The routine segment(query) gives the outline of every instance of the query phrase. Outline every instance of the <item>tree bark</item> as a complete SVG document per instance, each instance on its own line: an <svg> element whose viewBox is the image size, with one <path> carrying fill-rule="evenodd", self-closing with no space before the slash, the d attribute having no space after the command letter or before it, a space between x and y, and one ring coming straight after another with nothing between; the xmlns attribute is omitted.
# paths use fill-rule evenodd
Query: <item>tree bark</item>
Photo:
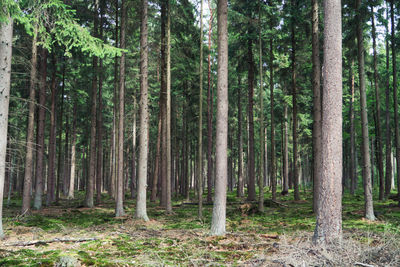
<svg viewBox="0 0 400 267"><path fill-rule="evenodd" d="M363 21L363 17L361 7L361 0L356 0L357 18L357 37L358 59L360 98L361 112L362 134L363 174L364 186L365 208L365 215L366 219L371 220L375 220L375 217L373 209L372 189L371 180L371 165L369 145L368 120L367 114L366 91L365 85L364 54L363 33L363 29L362 25Z"/></svg>
<svg viewBox="0 0 400 267"><path fill-rule="evenodd" d="M321 178L318 183L319 187L317 191L319 193L318 202L317 221L313 239L314 243L321 244L330 244L341 240L342 232L342 185L341 187L342 177L342 41L341 18L341 4L340 0L324 1L324 61L322 111L323 116L321 128L322 130L322 144L324 144L321 148L322 161L321 168Z"/></svg>
<svg viewBox="0 0 400 267"><path fill-rule="evenodd" d="M284 142L283 149L283 187L282 194L284 195L288 193L289 189L289 165L288 146L288 110L287 105L288 104L284 103L284 137L283 144Z"/></svg>
<svg viewBox="0 0 400 267"><path fill-rule="evenodd" d="M272 189L272 201L276 201L277 180L276 180L275 147L275 132L274 99L274 75L273 62L274 58L273 49L273 40L271 37L269 41L270 55L269 61L270 69L270 105L271 127L271 150L270 148L271 156L270 177ZM267 172L267 168L265 168L265 176ZM272 29L272 24L271 27Z"/></svg>
<svg viewBox="0 0 400 267"><path fill-rule="evenodd" d="M356 187L357 181L357 174L356 167L357 169L356 160L356 152L355 148L356 144L355 140L355 136L354 113L354 109L355 87L355 79L353 71L354 64L354 60L352 58L351 61L349 68L349 75L350 103L349 111L350 123L350 173L351 181L350 192L353 196L354 195Z"/></svg>
<svg viewBox="0 0 400 267"><path fill-rule="evenodd" d="M294 196L294 200L300 200L299 185L298 161L297 140L297 95L296 64L296 42L295 31L294 18L292 18L291 29L292 54L292 92L293 126L292 132L293 138L293 174Z"/></svg>
<svg viewBox="0 0 400 267"><path fill-rule="evenodd" d="M137 202L135 214L136 219L148 220L146 205L146 189L148 162L148 132L149 128L148 121L148 45L147 41L148 37L148 0L142 0L141 13L140 50L140 122L140 129L139 150L138 171Z"/></svg>
<svg viewBox="0 0 400 267"><path fill-rule="evenodd" d="M261 18L262 20L261 13L261 6L259 6L259 70L260 88L259 92L260 110L259 120L260 126L259 124L260 130L259 134L260 142L260 165L259 167L260 173L258 181L259 188L258 211L260 212L264 212L264 158L265 154L264 151L265 147L264 142L265 142L264 135L264 121L263 98L263 68L262 63L263 65L262 58L262 32L261 34L262 29ZM275 191L276 193L276 188Z"/></svg>
<svg viewBox="0 0 400 267"><path fill-rule="evenodd" d="M218 58L217 103L216 148L216 170L215 193L215 199L213 209L211 228L211 235L221 235L225 234L226 216L226 198L227 176L227 140L228 118L228 28L227 15L228 13L227 0L219 0L218 3Z"/></svg>
<svg viewBox="0 0 400 267"><path fill-rule="evenodd" d="M71 150L71 173L69 182L68 199L74 199L75 182L76 164L76 124L77 108L77 104L75 101L73 109L73 122L72 131Z"/></svg>
<svg viewBox="0 0 400 267"><path fill-rule="evenodd" d="M44 167L45 138L45 133L44 135L45 128L45 124L46 114L45 110L46 100L46 94L47 62L47 50L43 48L41 50L40 73L39 96L38 119L37 132L38 144L36 154L36 180L34 202L34 209L38 210L42 208L43 185Z"/></svg>
<svg viewBox="0 0 400 267"><path fill-rule="evenodd" d="M25 166L23 194L22 205L22 214L26 214L30 210L31 198L32 183L33 165L33 160L34 140L35 104L36 100L35 97L35 93L37 66L37 44L38 26L37 23L34 27L34 30L32 44L32 54L31 63L29 95L29 110L28 119L27 138L26 147Z"/></svg>
<svg viewBox="0 0 400 267"><path fill-rule="evenodd" d="M237 91L238 97L238 137L237 137L239 142L238 169L238 178L237 197L242 198L244 194L244 171L243 146L242 125L242 116L241 95L241 77L239 67L237 68L238 82L238 93Z"/></svg>
<svg viewBox="0 0 400 267"><path fill-rule="evenodd" d="M372 33L373 44L374 72L374 80L376 108L376 131L377 153L378 168L379 180L379 200L383 200L384 196L384 187L383 154L383 150L381 134L381 126L380 122L381 116L381 112L379 91L378 78L377 61L376 38L376 30L375 26L374 11L372 6L371 11Z"/></svg>
<svg viewBox="0 0 400 267"><path fill-rule="evenodd" d="M392 58L393 80L393 95L394 107L395 137L396 159L397 180L399 205L400 206L400 152L400 148L399 125L398 110L397 87L397 69L395 40L395 36L394 5L394 0L391 0L390 5L391 3L391 23L392 27L391 38Z"/></svg>
<svg viewBox="0 0 400 267"><path fill-rule="evenodd" d="M124 183L123 185L124 177L124 114L125 116L124 107L125 85L125 54L126 53L122 52L120 60L119 89L119 107L118 130L118 152L117 175L117 188L116 201L115 216L120 217L125 215L123 204L124 192ZM124 50L126 46L125 42L126 29L126 18L127 14L126 9L126 1L122 0L121 7L121 13L120 48Z"/></svg>
<svg viewBox="0 0 400 267"><path fill-rule="evenodd" d="M197 175L198 179L198 216L201 220L203 216L202 212L203 206L202 208L203 182L203 178L202 174L203 174L202 139L202 132L203 128L202 124L203 114L203 106L202 108L203 102L203 0L199 0L201 1L200 10L200 46L199 69L199 106L198 139L198 171Z"/></svg>
<svg viewBox="0 0 400 267"><path fill-rule="evenodd" d="M385 197L387 198L390 194L391 188L392 172L391 153L392 149L391 145L392 134L390 124L390 74L389 70L390 66L389 53L389 40L388 36L389 34L388 23L386 23L386 36L387 34L386 42L386 74L387 72L386 81L385 100L386 110L385 114L386 136L386 148L385 152L386 156L385 181ZM388 10L387 8L386 18L388 18Z"/></svg>
<svg viewBox="0 0 400 267"><path fill-rule="evenodd" d="M207 103L207 202L210 203L212 202L212 183L213 161L212 157L213 131L212 123L213 113L213 100L211 90L212 90L211 71L211 54L212 32L212 23L214 15L213 10L211 5L213 1L208 0L208 4L210 13L209 25L208 36L208 48L209 52L208 57L208 80Z"/></svg>
<svg viewBox="0 0 400 267"><path fill-rule="evenodd" d="M321 176L321 135L322 137L321 128L321 116L322 118L321 109L321 84L320 86L321 78L321 70L319 54L319 4L318 0L312 0L312 60L313 64L312 75L313 97L313 117L314 121L313 126L313 176L314 181L313 204L313 208L314 212L317 212L318 208L317 206L319 202L318 199L319 195L318 191L319 187L318 183Z"/></svg>
<svg viewBox="0 0 400 267"><path fill-rule="evenodd" d="M0 23L0 93L0 162L0 239L4 239L4 235L2 223L3 199L4 185L6 161L7 139L8 122L11 76L12 50L13 22L9 16L6 22Z"/></svg>

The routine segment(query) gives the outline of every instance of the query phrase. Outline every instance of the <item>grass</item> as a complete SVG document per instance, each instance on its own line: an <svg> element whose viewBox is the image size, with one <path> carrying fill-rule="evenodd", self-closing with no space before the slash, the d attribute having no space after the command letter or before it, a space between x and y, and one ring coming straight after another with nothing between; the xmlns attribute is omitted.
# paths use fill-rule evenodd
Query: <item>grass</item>
<svg viewBox="0 0 400 267"><path fill-rule="evenodd" d="M214 266L235 265L269 264L282 262L287 265L302 259L307 265L322 263L327 266L342 266L351 265L356 259L382 266L400 263L400 242L396 241L400 236L400 210L393 200L377 201L373 204L379 221L370 222L363 219L363 198L361 192L355 196L345 194L343 198L343 227L346 244L352 248L347 250L339 249L329 254L312 248L310 239L315 226L315 217L312 211L312 197L310 192L302 193L302 201L295 202L291 194L279 197L278 201L286 206L278 205L269 201L270 193L265 193L265 212L260 214L250 205L245 209L241 203L245 201L237 198L234 192L229 192L228 196L227 219L227 235L223 237L212 237L208 235L211 221L212 205L204 205L204 217L201 221L197 217L197 205L182 204L183 198L174 198L174 215L166 215L163 209L154 203L148 203L148 212L151 222L135 221L132 217L135 205L134 201L127 199L125 205L127 216L123 218L114 218L114 202L104 194L102 204L93 209L82 208L82 193L73 201L62 200L59 206L50 207L21 218L18 215L20 199L13 199L10 207L5 209L4 227L7 238L0 246L0 266L53 266L62 256L70 256L76 258L85 266L158 266L162 265L177 266L198 266L210 264ZM16 242L34 240L47 240L66 237L72 238L94 237L98 240L79 243L50 243L45 245L21 247L4 245ZM383 246L397 254L389 255L376 251ZM287 257L288 253L295 255L293 259ZM309 251L317 251L311 257Z"/></svg>

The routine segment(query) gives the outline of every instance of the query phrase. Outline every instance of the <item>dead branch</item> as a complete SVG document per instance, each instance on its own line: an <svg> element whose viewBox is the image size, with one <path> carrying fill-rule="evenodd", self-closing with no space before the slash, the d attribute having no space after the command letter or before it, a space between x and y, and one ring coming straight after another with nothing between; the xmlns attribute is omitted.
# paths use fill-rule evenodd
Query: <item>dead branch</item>
<svg viewBox="0 0 400 267"><path fill-rule="evenodd" d="M92 238L74 239L64 239L54 238L56 239L46 240L38 240L26 242L18 242L14 243L4 244L4 246L25 246L38 245L42 245L50 243L61 242L75 242L73 243L82 242L92 241L99 240L96 238Z"/></svg>

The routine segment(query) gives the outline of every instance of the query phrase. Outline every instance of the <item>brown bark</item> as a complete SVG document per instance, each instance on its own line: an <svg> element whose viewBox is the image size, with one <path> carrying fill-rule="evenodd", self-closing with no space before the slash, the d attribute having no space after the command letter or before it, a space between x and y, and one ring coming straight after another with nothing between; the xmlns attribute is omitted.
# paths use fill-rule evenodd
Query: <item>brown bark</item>
<svg viewBox="0 0 400 267"><path fill-rule="evenodd" d="M239 142L239 146L238 165L238 179L237 192L237 196L241 198L244 194L244 170L243 161L244 163L243 154L243 146L242 125L242 116L241 95L241 77L239 67L237 68L238 80L238 103L237 101L238 107L238 136L237 138Z"/></svg>
<svg viewBox="0 0 400 267"><path fill-rule="evenodd" d="M25 214L30 211L31 197L32 182L33 164L34 136L35 108L36 81L37 65L37 44L38 26L37 23L34 27L34 31L32 43L32 54L31 63L29 95L29 106L28 121L27 136L26 149L25 164L25 168L22 205L22 209L21 213Z"/></svg>
<svg viewBox="0 0 400 267"><path fill-rule="evenodd" d="M123 52L120 59L119 90L119 107L118 130L118 151L117 174L117 185L116 204L115 213L116 217L120 217L125 215L123 204L124 188L123 182L124 180L124 114L125 116L124 107L125 85L125 52ZM126 20L127 15L126 8L126 1L122 0L121 7L121 13L120 48L125 50Z"/></svg>
<svg viewBox="0 0 400 267"><path fill-rule="evenodd" d="M312 134L313 142L313 177L314 181L313 204L313 209L315 213L318 209L317 204L318 206L319 201L318 200L319 194L317 191L319 187L318 182L320 178L321 174L321 114L321 84L320 86L321 78L321 71L319 55L319 5L318 0L312 0L312 57L313 67L312 71L313 101L313 136Z"/></svg>
<svg viewBox="0 0 400 267"><path fill-rule="evenodd" d="M199 69L199 106L198 139L198 171L197 175L198 179L198 216L201 220L202 216L202 210L203 180L203 165L202 140L203 136L202 132L203 128L202 124L203 114L203 74L203 0L199 0L201 1L200 14L200 46Z"/></svg>
<svg viewBox="0 0 400 267"><path fill-rule="evenodd" d="M389 39L387 36L386 41L386 70L387 74L386 79L385 102L386 108L385 116L386 140L386 146L385 153L386 157L385 176L385 197L389 197L391 189L392 171L391 154L392 149L391 145L392 134L390 124L390 76L389 69L390 65L389 54ZM389 36L388 24L386 22L386 35ZM388 18L388 8L386 12L386 18Z"/></svg>
<svg viewBox="0 0 400 267"><path fill-rule="evenodd" d="M318 198L319 204L318 203L317 220L313 240L316 244L329 244L342 239L342 207L341 203L342 195L342 121L342 41L341 18L341 4L340 0L324 1L324 61L322 111L323 116L321 128L322 130L322 143L324 144L321 148L322 161L321 168L321 178L318 183L318 187L317 192L320 194Z"/></svg>
<svg viewBox="0 0 400 267"><path fill-rule="evenodd" d="M227 140L228 118L228 37L228 30L227 15L228 13L227 0L219 0L218 5L218 57L217 106L216 145L216 170L215 193L215 199L213 209L211 228L211 235L221 235L225 234L226 216L226 198L227 176Z"/></svg>
<svg viewBox="0 0 400 267"><path fill-rule="evenodd" d="M248 168L248 201L254 201L256 192L255 191L255 163L254 140L254 122L253 105L254 99L253 101L254 93L254 68L253 53L252 49L253 45L253 42L250 38L248 41L248 53L247 51L248 61L248 114L249 136L248 135L249 143Z"/></svg>
<svg viewBox="0 0 400 267"><path fill-rule="evenodd" d="M65 58L64 56L63 61L62 78L61 99L60 109L59 124L58 146L58 157L57 170L56 191L56 203L58 203L60 198L60 197L61 175L62 171L63 160L62 159L63 154L62 153L62 142L63 122L64 106L65 84L65 69L66 67Z"/></svg>
<svg viewBox="0 0 400 267"><path fill-rule="evenodd" d="M71 151L71 173L69 182L68 199L74 199L75 182L76 172L76 129L77 109L77 104L75 101L73 109L73 121L72 130Z"/></svg>
<svg viewBox="0 0 400 267"><path fill-rule="evenodd" d="M351 59L351 63L349 69L349 74L350 80L349 78L350 100L349 114L350 116L350 173L351 181L350 192L353 196L354 195L357 183L357 174L356 167L357 169L356 160L356 153L355 147L356 145L355 140L355 136L354 113L354 105L355 81L354 72L353 74L354 61L355 60Z"/></svg>
<svg viewBox="0 0 400 267"><path fill-rule="evenodd" d="M394 5L394 0L390 0L391 8L391 23L392 27L391 38L392 60L393 78L393 92L394 110L394 114L395 136L396 159L397 180L398 192L399 205L400 207L400 146L399 125L398 110L397 87L397 68L396 55L395 40L395 36Z"/></svg>
<svg viewBox="0 0 400 267"><path fill-rule="evenodd" d="M274 58L273 51L273 42L272 37L269 41L271 43L269 44L270 52L269 65L270 69L270 105L271 127L271 150L270 148L271 156L271 165L270 169L271 173L270 174L272 193L272 200L276 202L276 194L277 186L276 175L275 152L275 133L274 110L274 77L273 62ZM265 172L267 172L267 168L265 168Z"/></svg>
<svg viewBox="0 0 400 267"><path fill-rule="evenodd" d="M259 131L260 145L260 157L259 168L260 174L258 180L259 191L258 208L258 212L264 212L264 166L265 146L264 141L265 143L264 134L264 122L263 89L263 68L262 63L263 65L262 58L262 30L261 21L262 17L261 12L261 6L259 6L259 77L260 81L259 94L259 105L260 110L259 121L260 133ZM276 193L276 188L275 191Z"/></svg>
<svg viewBox="0 0 400 267"><path fill-rule="evenodd" d="M384 187L383 154L383 148L381 134L381 126L380 122L381 114L380 102L379 89L378 81L379 77L378 78L377 62L376 39L376 32L374 15L374 11L371 6L372 37L373 41L374 75L374 80L376 108L376 125L375 129L376 131L377 153L378 168L379 180L379 200L383 200L384 196Z"/></svg>
<svg viewBox="0 0 400 267"><path fill-rule="evenodd" d="M288 109L286 104L284 104L284 122L283 147L283 187L282 194L287 194L289 189L289 166L288 145Z"/></svg>
<svg viewBox="0 0 400 267"><path fill-rule="evenodd" d="M38 142L36 154L36 172L35 170L36 178L35 190L34 205L34 209L38 210L42 208L43 183L44 169L45 135L44 136L45 127L45 123L46 113L45 109L46 99L46 88L47 66L47 50L43 48L41 50L40 73L39 96L38 119L37 132L37 136Z"/></svg>
<svg viewBox="0 0 400 267"><path fill-rule="evenodd" d="M362 135L362 145L363 167L364 194L365 202L365 215L366 219L371 220L375 220L375 217L373 209L372 188L371 181L371 165L369 145L368 121L367 112L367 106L366 99L364 55L363 33L363 29L362 25L363 21L363 16L361 8L361 0L356 0L357 18L357 36L358 58L359 79L360 99L361 113Z"/></svg>
<svg viewBox="0 0 400 267"><path fill-rule="evenodd" d="M148 4L147 0L142 0L141 18L140 47L140 96L140 131L141 131L139 143L138 177L137 192L137 204L135 214L136 218L148 221L146 206L146 188L148 164L148 125L148 53L148 45L147 41L148 37Z"/></svg>
<svg viewBox="0 0 400 267"><path fill-rule="evenodd" d="M209 25L208 36L208 48L209 52L208 57L208 79L207 102L207 202L210 203L212 202L212 174L213 162L212 155L213 133L212 129L213 129L212 125L213 111L213 100L211 92L212 88L211 73L211 54L212 32L212 24L214 16L213 10L211 5L213 1L208 0L208 4L210 13Z"/></svg>
<svg viewBox="0 0 400 267"><path fill-rule="evenodd" d="M161 91L160 104L161 120L162 124L161 131L162 135L161 142L161 168L160 172L161 184L161 188L160 205L165 208L167 204L167 142L166 138L167 132L167 113L166 109L167 87L167 35L167 9L167 0L163 0L161 3Z"/></svg>

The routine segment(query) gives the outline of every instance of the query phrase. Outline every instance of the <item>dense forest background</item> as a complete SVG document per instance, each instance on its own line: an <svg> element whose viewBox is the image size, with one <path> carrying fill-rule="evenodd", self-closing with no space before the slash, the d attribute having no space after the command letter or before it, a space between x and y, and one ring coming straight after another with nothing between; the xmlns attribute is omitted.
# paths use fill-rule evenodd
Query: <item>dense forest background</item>
<svg viewBox="0 0 400 267"><path fill-rule="evenodd" d="M195 205L199 220L210 221L209 204L213 203L216 178L217 101L218 57L217 1L176 0L172 1L101 0L87 1L74 0L16 1L6 0L2 7L4 12L8 7L14 19L12 60L4 189L4 211L11 216L31 216L33 212L54 206L115 207L116 218L124 217L144 189L144 213L136 211L136 216L146 221L157 218L152 210L157 207L174 216L181 205ZM228 205L240 205L238 213L267 212L270 206L280 209L304 205L311 214L318 211L319 192L318 179L323 143L319 143L323 89L324 8L318 0L262 1L230 0L228 4L228 82L227 175ZM395 1L370 0L366 1L342 0L342 150L342 175L335 177L344 192L344 201L359 201L361 216L370 222L387 220L379 216L387 212L392 214L390 225L399 225L400 186L400 154L397 70L400 10ZM140 173L140 159L147 149L145 176ZM143 117L144 96L148 102L148 118ZM141 150L142 136L147 136L148 145ZM149 202L149 217L146 213L146 197ZM148 119L148 129L140 123ZM2 24L8 17L1 13ZM143 46L148 54L144 61Z"/></svg>

